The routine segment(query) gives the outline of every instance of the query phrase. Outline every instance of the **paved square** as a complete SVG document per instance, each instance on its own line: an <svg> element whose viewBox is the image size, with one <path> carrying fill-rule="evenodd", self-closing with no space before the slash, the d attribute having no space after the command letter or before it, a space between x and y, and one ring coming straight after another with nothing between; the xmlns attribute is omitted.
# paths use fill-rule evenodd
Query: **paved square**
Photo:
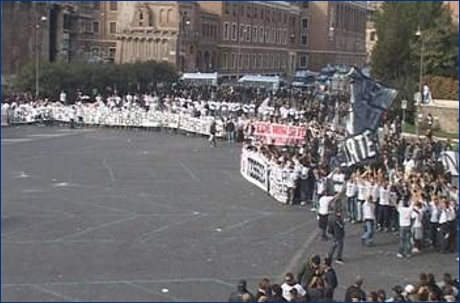
<svg viewBox="0 0 460 303"><path fill-rule="evenodd" d="M276 202L265 193L245 181L239 174L240 147L228 147L222 144L216 149L210 149L205 138L163 133L106 129L72 130L61 128L2 128L2 301L226 301L237 280L246 277L253 291L260 277L268 276L278 283L286 271L295 270L306 257L315 251L324 255L330 244L316 239L316 218L306 207L287 207ZM377 234L375 247L363 249L359 243L360 226L348 226L345 247L345 264L336 266L340 287L337 298L342 300L344 291L358 272L365 276L365 290L383 288L388 291L392 285L414 281L421 271L432 272L438 277L447 270L458 277L458 265L453 254L424 253L408 260L396 260L397 238L394 234Z"/></svg>

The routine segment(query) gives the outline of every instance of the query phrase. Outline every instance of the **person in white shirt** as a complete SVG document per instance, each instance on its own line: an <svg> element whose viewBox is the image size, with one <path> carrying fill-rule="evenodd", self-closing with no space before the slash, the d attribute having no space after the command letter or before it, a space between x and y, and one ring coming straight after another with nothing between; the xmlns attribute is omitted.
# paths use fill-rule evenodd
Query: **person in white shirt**
<svg viewBox="0 0 460 303"><path fill-rule="evenodd" d="M432 247L438 250L439 248L438 237L438 233L440 214L441 211L439 205L439 201L438 197L434 197L429 204L430 214L429 231L429 235Z"/></svg>
<svg viewBox="0 0 460 303"><path fill-rule="evenodd" d="M357 222L362 222L363 219L362 206L366 199L368 192L367 183L365 179L361 178L358 179L357 188L357 202L358 200L357 207Z"/></svg>
<svg viewBox="0 0 460 303"><path fill-rule="evenodd" d="M365 201L362 206L363 213L364 227L364 231L361 238L362 238L362 244L367 246L371 246L373 243L373 237L375 229L375 203L372 198L372 195L369 195L367 199Z"/></svg>
<svg viewBox="0 0 460 303"><path fill-rule="evenodd" d="M297 173L295 170L294 164L291 164L287 169L287 180L286 184L287 188L287 205L292 205L294 204L294 200L295 186L297 179Z"/></svg>
<svg viewBox="0 0 460 303"><path fill-rule="evenodd" d="M336 168L335 172L331 174L331 179L333 183L334 192L337 193L341 192L343 187L345 183L345 174L342 173L340 168Z"/></svg>
<svg viewBox="0 0 460 303"><path fill-rule="evenodd" d="M307 162L302 160L302 164L300 166L299 178L300 184L300 197L301 205L305 205L307 202L309 196L308 189L308 180L310 169Z"/></svg>
<svg viewBox="0 0 460 303"><path fill-rule="evenodd" d="M322 196L319 200L319 204L317 213L318 215L318 226L321 232L321 239L324 240L328 240L326 233L327 228L329 220L329 216L330 210L337 199L339 195L340 194L337 194L333 196L331 195L326 195Z"/></svg>
<svg viewBox="0 0 460 303"><path fill-rule="evenodd" d="M422 225L423 213L422 205L418 200L414 205L411 217L411 218L413 222L412 227L412 231L414 243L412 251L412 253L418 253L421 251L421 247L423 234L423 229Z"/></svg>
<svg viewBox="0 0 460 303"><path fill-rule="evenodd" d="M301 296L305 296L307 293L305 289L295 280L293 273L287 273L285 276L285 282L281 285L282 293L283 298L289 303L292 299L291 289L295 289L297 290L297 294Z"/></svg>
<svg viewBox="0 0 460 303"><path fill-rule="evenodd" d="M315 188L314 207L310 210L315 211L317 211L319 207L319 199L325 194L326 188L326 179L321 171L317 169L314 170L315 180Z"/></svg>
<svg viewBox="0 0 460 303"><path fill-rule="evenodd" d="M391 230L390 229L390 216L391 212L390 199L390 192L387 181L382 184L384 185L379 186L378 189L378 197L379 195L378 203L379 207L378 208L378 219L381 230L385 229L387 231Z"/></svg>
<svg viewBox="0 0 460 303"><path fill-rule="evenodd" d="M410 205L410 195L407 189L403 193L403 197L399 203L398 208L399 217L400 235L399 251L397 255L398 258L409 257L411 249L411 220L413 208L412 202Z"/></svg>
<svg viewBox="0 0 460 303"><path fill-rule="evenodd" d="M357 189L356 179L354 176L350 176L352 177L346 182L346 191L345 193L347 201L348 221L355 223L357 219L357 203L356 199Z"/></svg>

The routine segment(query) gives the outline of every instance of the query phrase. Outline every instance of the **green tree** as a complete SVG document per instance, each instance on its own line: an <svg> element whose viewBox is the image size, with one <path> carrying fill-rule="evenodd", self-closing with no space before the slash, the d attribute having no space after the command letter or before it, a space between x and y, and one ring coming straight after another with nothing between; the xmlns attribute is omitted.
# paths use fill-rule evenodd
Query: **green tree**
<svg viewBox="0 0 460 303"><path fill-rule="evenodd" d="M74 99L79 91L85 94L92 95L95 90L102 93L107 92L108 87L115 88L121 94L140 92L150 92L158 82L172 82L177 80L177 74L175 70L171 65L166 63L146 62L141 62L129 64L114 65L98 64L88 64L80 62L65 63L59 62L54 63L43 63L40 68L40 95L47 97L57 97L62 90L66 91L70 100ZM15 87L18 91L27 92L35 92L35 66L33 63L25 66L20 72L15 81Z"/></svg>
<svg viewBox="0 0 460 303"><path fill-rule="evenodd" d="M447 7L441 2L414 2L384 2L380 10L375 17L375 23L378 40L371 56L372 76L382 82L399 90L398 98L390 112L394 114L399 113L400 100L405 99L409 101L407 114L408 120L413 120L415 109L413 99L414 93L419 90L420 59L422 38L424 45L424 70L423 75L458 77L458 28L454 26ZM421 37L414 35L419 28L422 33Z"/></svg>

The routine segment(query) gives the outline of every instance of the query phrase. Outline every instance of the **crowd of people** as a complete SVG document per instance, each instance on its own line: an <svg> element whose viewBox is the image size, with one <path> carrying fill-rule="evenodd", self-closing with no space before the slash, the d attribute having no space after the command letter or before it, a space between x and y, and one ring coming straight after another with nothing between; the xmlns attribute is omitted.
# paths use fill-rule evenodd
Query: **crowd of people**
<svg viewBox="0 0 460 303"><path fill-rule="evenodd" d="M435 275L431 273L420 273L418 283L402 285L394 285L389 292L384 289L365 290L364 278L360 276L355 277L353 284L347 287L343 298L339 298L336 293L340 282L337 274L332 265L332 259L328 256L324 257L321 263L320 255L314 255L305 262L297 273L290 272L285 274L283 283L274 283L268 278L262 278L254 292L248 290L247 281L240 279L234 292L230 294L229 302L329 302L333 301L356 302L436 302L440 301L449 302L458 302L459 281L449 273L445 273L441 281L437 281Z"/></svg>

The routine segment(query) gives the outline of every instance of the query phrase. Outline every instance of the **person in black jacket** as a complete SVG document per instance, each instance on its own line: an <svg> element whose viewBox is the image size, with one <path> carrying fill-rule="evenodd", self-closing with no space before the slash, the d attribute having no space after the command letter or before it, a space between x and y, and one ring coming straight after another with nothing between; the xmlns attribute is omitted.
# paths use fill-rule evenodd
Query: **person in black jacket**
<svg viewBox="0 0 460 303"><path fill-rule="evenodd" d="M345 232L345 223L343 218L341 209L337 209L335 216L329 223L328 231L332 235L333 239L333 244L329 252L329 256L332 260L337 249L337 256L336 263L343 263L342 256L344 244Z"/></svg>
<svg viewBox="0 0 460 303"><path fill-rule="evenodd" d="M216 147L216 138L217 128L215 120L214 122L213 120L210 126L210 131L209 129L210 135L209 140L211 148L212 147Z"/></svg>
<svg viewBox="0 0 460 303"><path fill-rule="evenodd" d="M324 266L323 269L324 273L325 289L325 298L328 302L333 300L334 292L338 285L338 279L335 271L332 267L332 259L328 256L329 257L325 257L323 262Z"/></svg>
<svg viewBox="0 0 460 303"><path fill-rule="evenodd" d="M237 285L237 291L230 294L229 302L243 302L246 300L243 300L243 296L248 297L249 297L249 302L255 302L255 298L254 295L247 290L247 284L246 280L240 280Z"/></svg>
<svg viewBox="0 0 460 303"><path fill-rule="evenodd" d="M357 276L355 279L355 283L349 287L347 288L344 301L347 302L352 302L352 298L357 298L359 302L360 301L366 301L366 294L362 289L363 280L361 276Z"/></svg>

